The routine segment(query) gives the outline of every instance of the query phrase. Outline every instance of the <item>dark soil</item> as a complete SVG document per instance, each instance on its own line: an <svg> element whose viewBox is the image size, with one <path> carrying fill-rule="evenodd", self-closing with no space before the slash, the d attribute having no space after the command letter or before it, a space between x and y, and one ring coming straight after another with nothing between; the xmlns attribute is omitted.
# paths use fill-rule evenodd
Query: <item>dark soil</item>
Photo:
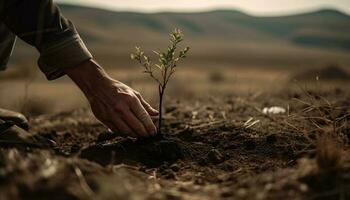
<svg viewBox="0 0 350 200"><path fill-rule="evenodd" d="M163 135L148 139L138 140L115 133L110 133L86 110L79 110L72 112L39 116L31 119L31 131L56 142L56 146L51 149L44 149L27 148L22 150L5 148L0 149L0 199L283 199L350 199L350 175L349 154L345 154L342 164L332 171L324 171L318 167L316 160L316 139L329 128L328 121L311 122L312 117L322 111L326 113L323 117L343 117L337 124L343 124L337 129L335 138L342 142L344 152L349 152L349 94L339 90L315 95L311 94L289 93L283 95L238 97L230 96L222 98L179 101L168 104L166 108ZM290 104L289 114L265 115L259 110L266 106L282 106ZM318 110L309 110L311 106L291 99L296 96L316 106ZM326 104L319 95L326 97L332 105ZM248 123L250 117L259 122L252 125ZM317 123L323 129L317 129L313 123Z"/></svg>
<svg viewBox="0 0 350 200"><path fill-rule="evenodd" d="M189 147L187 147L185 143L180 140L176 138L168 137L160 135L153 138L140 140L131 139L129 138L111 142L107 141L99 142L98 144L90 146L82 150L80 157L93 161L105 166L109 164L118 164L123 163L130 164L134 164L138 162L143 164L148 167L158 167L165 162L171 163L183 158L191 153ZM188 150L188 154L184 153Z"/></svg>

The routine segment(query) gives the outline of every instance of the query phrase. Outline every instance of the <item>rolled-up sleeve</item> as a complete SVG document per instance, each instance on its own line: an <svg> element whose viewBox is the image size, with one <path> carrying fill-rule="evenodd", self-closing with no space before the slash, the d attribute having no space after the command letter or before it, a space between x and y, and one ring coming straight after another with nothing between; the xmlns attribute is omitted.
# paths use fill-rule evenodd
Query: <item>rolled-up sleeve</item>
<svg viewBox="0 0 350 200"><path fill-rule="evenodd" d="M38 62L39 67L49 80L52 80L60 77L64 75L63 69L72 67L76 66L84 61L92 58L92 56L86 47L78 34L70 37L65 40L61 41L55 45L46 50L41 52Z"/></svg>
<svg viewBox="0 0 350 200"><path fill-rule="evenodd" d="M52 80L60 77L64 75L64 69L73 67L93 57L86 47L73 24L68 20L62 16L60 11L56 5L50 0L6 0L6 7L5 11L1 16L3 21L11 31L23 40L34 47L40 52L40 56L38 60L38 65L42 72L46 75L47 79Z"/></svg>

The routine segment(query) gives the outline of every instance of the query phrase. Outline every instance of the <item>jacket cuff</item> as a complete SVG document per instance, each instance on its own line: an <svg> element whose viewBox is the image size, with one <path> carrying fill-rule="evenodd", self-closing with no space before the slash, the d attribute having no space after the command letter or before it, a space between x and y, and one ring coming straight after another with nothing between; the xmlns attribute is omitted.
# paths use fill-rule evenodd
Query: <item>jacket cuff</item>
<svg viewBox="0 0 350 200"><path fill-rule="evenodd" d="M87 60L91 59L93 57L89 51L78 34L77 34L72 37L50 47L41 52L38 62L39 67L41 71L45 74L48 80L53 80L65 75L64 69L74 67Z"/></svg>

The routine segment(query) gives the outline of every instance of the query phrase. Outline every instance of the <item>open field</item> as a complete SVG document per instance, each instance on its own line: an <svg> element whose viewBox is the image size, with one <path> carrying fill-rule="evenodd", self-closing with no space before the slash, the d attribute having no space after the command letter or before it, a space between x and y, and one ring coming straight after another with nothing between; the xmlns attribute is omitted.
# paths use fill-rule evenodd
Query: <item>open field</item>
<svg viewBox="0 0 350 200"><path fill-rule="evenodd" d="M257 94L274 94L287 89L292 90L297 89L300 85L323 90L331 90L349 83L345 80L322 80L316 81L316 77L307 81L293 81L293 77L300 70L268 68L230 68L224 67L208 68L188 68L184 67L179 69L170 86L168 93L168 99L178 99L197 98L223 96L230 94L238 95ZM0 93L3 98L0 99L0 106L19 111L30 112L27 114L41 114L67 111L89 106L88 105L82 94L78 89L67 77L51 82L46 81L41 74L35 74L23 79L8 79L0 80ZM111 76L126 83L142 93L153 105L157 104L157 96L156 85L147 77L142 74L140 68L135 67L131 69L108 70ZM11 74L11 69L2 75Z"/></svg>
<svg viewBox="0 0 350 200"><path fill-rule="evenodd" d="M74 22L95 58L112 77L125 83L140 92L153 106L157 107L157 87L129 57L135 45L143 46L147 52L164 47L167 42L167 32L175 26L184 29L186 36L185 42L191 49L188 59L180 65L167 90L165 104L163 135L144 140L138 140L127 137L121 133L112 133L94 118L83 95L67 76L49 83L36 66L37 52L19 40L7 71L0 73L0 107L23 112L29 119L31 133L35 133L51 141L53 145L44 149L30 147L0 148L0 200L30 199L121 200L215 200L219 199L266 200L291 200L306 199L325 200L334 199L345 200L350 199L350 74L349 33L350 17L334 10L325 10L292 16L272 17L253 17L237 11L218 11L199 13L165 13L147 14L123 12L119 13L103 10L64 5L61 10ZM284 111L278 114L264 113L269 108L277 106Z"/></svg>

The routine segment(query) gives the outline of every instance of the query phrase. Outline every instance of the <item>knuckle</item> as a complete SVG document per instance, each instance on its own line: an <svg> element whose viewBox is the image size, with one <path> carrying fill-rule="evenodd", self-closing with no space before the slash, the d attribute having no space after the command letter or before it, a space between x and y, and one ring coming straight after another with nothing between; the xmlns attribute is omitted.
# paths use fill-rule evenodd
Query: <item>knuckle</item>
<svg viewBox="0 0 350 200"><path fill-rule="evenodd" d="M125 106L121 104L117 104L114 106L114 110L118 113L123 113L125 109Z"/></svg>
<svg viewBox="0 0 350 200"><path fill-rule="evenodd" d="M128 91L123 93L122 92L122 96L125 96L123 97L128 98L132 96L134 94L132 92Z"/></svg>
<svg viewBox="0 0 350 200"><path fill-rule="evenodd" d="M126 103L135 103L137 99L138 98L134 95L129 93L127 93L123 95L123 98Z"/></svg>
<svg viewBox="0 0 350 200"><path fill-rule="evenodd" d="M137 105L138 101L137 97L136 96L132 96L129 100L129 103L132 105Z"/></svg>
<svg viewBox="0 0 350 200"><path fill-rule="evenodd" d="M141 97L141 93L137 91L134 91L134 93L137 97Z"/></svg>

